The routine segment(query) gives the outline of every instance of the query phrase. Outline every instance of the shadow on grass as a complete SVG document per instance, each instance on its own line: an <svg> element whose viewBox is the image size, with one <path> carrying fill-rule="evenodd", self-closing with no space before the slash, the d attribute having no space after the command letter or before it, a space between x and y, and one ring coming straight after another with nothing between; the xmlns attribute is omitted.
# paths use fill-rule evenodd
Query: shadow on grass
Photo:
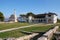
<svg viewBox="0 0 60 40"><path fill-rule="evenodd" d="M23 31L19 31L24 34L29 35L33 33L40 33L29 40L36 40L44 34L46 32L31 32Z"/></svg>
<svg viewBox="0 0 60 40"><path fill-rule="evenodd" d="M35 33L40 33L29 40L36 40L44 34L46 32L37 32Z"/></svg>
<svg viewBox="0 0 60 40"><path fill-rule="evenodd" d="M36 40L40 37L45 33L51 29L53 29L55 27L51 27L50 29L45 31L46 32L40 32L36 31L38 32L34 31L36 32L33 31L33 32L21 31L20 32L24 34L29 35L33 33L39 33L39 34L31 38L30 40Z"/></svg>
<svg viewBox="0 0 60 40"><path fill-rule="evenodd" d="M32 34L32 32L23 31L19 31L22 33L28 35Z"/></svg>

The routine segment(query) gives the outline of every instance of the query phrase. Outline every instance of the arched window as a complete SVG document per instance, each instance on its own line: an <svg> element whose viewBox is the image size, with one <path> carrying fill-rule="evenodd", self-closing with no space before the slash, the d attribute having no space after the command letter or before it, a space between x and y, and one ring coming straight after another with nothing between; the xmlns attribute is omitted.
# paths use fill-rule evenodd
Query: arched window
<svg viewBox="0 0 60 40"><path fill-rule="evenodd" d="M51 19L48 19L48 23L51 23L52 22Z"/></svg>

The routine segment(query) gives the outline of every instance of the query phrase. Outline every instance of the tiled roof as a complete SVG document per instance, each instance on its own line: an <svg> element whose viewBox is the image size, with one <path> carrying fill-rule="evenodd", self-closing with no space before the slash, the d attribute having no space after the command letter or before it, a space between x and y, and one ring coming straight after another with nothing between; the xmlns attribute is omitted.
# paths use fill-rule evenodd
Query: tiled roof
<svg viewBox="0 0 60 40"><path fill-rule="evenodd" d="M57 14L49 12L49 13L40 14L34 15L36 14L32 15L29 15L35 18L45 18L46 15L56 15L57 17ZM21 16L24 17L22 16L27 17L29 16L25 15Z"/></svg>
<svg viewBox="0 0 60 40"><path fill-rule="evenodd" d="M57 17L57 14L53 13L47 13L43 14L39 14L34 16L34 18L45 18L46 15L56 15Z"/></svg>

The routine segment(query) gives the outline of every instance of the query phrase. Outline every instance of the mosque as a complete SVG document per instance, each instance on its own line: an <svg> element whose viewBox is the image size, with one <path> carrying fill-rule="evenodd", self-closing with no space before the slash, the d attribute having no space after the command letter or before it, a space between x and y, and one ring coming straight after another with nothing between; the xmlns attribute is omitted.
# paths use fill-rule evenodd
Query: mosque
<svg viewBox="0 0 60 40"><path fill-rule="evenodd" d="M9 18L9 22L18 22L17 19L16 12L14 8L14 12Z"/></svg>

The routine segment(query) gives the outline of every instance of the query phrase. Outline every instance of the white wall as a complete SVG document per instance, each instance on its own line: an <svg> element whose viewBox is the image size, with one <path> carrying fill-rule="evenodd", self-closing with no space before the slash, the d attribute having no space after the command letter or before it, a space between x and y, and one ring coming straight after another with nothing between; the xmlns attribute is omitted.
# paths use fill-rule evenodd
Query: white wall
<svg viewBox="0 0 60 40"><path fill-rule="evenodd" d="M48 17L48 15L46 15L46 23L49 23L48 20L49 19L53 20L50 22L52 23L57 23L57 16L55 15L51 15L51 17Z"/></svg>
<svg viewBox="0 0 60 40"><path fill-rule="evenodd" d="M32 16L29 16L28 19L29 23L33 22L32 21Z"/></svg>
<svg viewBox="0 0 60 40"><path fill-rule="evenodd" d="M45 16L46 20L46 23L48 23L48 15Z"/></svg>
<svg viewBox="0 0 60 40"><path fill-rule="evenodd" d="M57 23L57 16L55 15L53 15L53 23Z"/></svg>

